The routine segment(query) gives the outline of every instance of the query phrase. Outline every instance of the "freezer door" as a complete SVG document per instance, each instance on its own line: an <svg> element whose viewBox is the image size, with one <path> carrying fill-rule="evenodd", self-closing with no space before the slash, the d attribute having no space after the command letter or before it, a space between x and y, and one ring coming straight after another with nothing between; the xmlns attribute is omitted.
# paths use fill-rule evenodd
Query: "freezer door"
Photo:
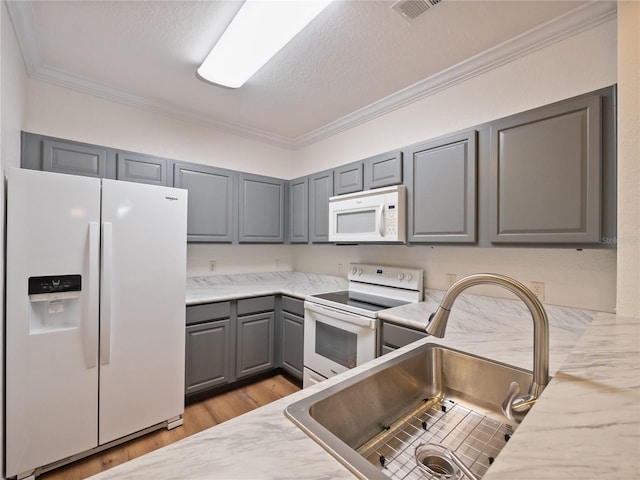
<svg viewBox="0 0 640 480"><path fill-rule="evenodd" d="M102 261L101 306L99 443L103 444L182 414L184 406L186 246L187 190L125 182L103 180L102 197Z"/></svg>
<svg viewBox="0 0 640 480"><path fill-rule="evenodd" d="M7 169L6 341L6 476L10 477L81 452L97 446L98 366L98 320L100 185L99 179L20 169ZM29 295L29 278L35 295Z"/></svg>

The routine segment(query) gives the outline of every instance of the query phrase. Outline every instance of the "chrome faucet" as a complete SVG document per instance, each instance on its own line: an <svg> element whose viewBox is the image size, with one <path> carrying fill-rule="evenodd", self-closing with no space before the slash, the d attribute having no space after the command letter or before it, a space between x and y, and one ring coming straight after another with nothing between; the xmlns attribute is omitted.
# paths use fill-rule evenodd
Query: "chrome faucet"
<svg viewBox="0 0 640 480"><path fill-rule="evenodd" d="M448 289L436 311L430 317L425 332L443 339L451 309L457 297L465 290L470 287L482 284L489 284L501 286L518 296L527 306L532 316L534 329L533 354L533 380L527 395L520 395L520 388L517 382L511 383L502 406L503 411L507 417L515 421L520 422L548 384L549 360L549 330L547 314L537 297L523 284L507 276L496 274L473 274L459 280Z"/></svg>

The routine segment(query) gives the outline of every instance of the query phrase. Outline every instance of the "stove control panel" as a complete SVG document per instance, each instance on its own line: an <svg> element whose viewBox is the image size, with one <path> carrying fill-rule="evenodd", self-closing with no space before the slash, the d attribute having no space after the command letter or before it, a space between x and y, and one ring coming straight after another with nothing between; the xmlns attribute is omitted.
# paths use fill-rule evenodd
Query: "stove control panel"
<svg viewBox="0 0 640 480"><path fill-rule="evenodd" d="M352 263L349 268L348 277L349 281L364 283L373 285L377 285L393 287L405 289L422 291L423 287L423 280L424 270L418 269L372 264L360 264Z"/></svg>

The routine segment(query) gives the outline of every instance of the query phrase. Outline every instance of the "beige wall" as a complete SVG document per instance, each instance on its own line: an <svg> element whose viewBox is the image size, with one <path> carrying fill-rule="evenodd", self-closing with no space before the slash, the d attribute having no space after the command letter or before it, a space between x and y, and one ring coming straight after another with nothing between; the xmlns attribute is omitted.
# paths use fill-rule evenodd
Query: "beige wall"
<svg viewBox="0 0 640 480"><path fill-rule="evenodd" d="M26 76L21 56L4 1L0 7L0 130L0 169L1 174L0 185L0 251L4 252L4 215L5 211L4 182L4 172L7 167L19 166L20 150L20 131L22 124L25 105L25 97L24 84ZM0 329L0 372L4 369L3 333L5 329ZM4 410L3 401L4 395L3 386L0 386L0 409ZM4 255L0 255L0 271L4 271ZM0 291L4 291L4 276L0 274ZM3 458L0 455L0 473L4 471ZM3 296L0 296L0 311L4 311ZM4 451L3 438L0 435L0 451ZM2 415L0 416L0 431L4 431Z"/></svg>
<svg viewBox="0 0 640 480"><path fill-rule="evenodd" d="M616 21L612 20L428 97L350 130L304 148L298 152L296 176L302 175L466 128L508 115L608 86L616 83ZM609 311L614 311L616 298L616 252L599 250L508 248L392 246L384 247L295 247L294 269L336 274L339 264L351 261L367 261L421 266L426 272L425 285L430 288L446 289L446 273L452 273L460 277L470 273L493 272L511 275L527 284L532 281L545 282L546 303ZM490 295L503 296L508 294L501 289L486 287L475 290Z"/></svg>
<svg viewBox="0 0 640 480"><path fill-rule="evenodd" d="M618 168L618 222L617 313L640 317L640 120L640 3L636 1L623 1L618 3Z"/></svg>
<svg viewBox="0 0 640 480"><path fill-rule="evenodd" d="M616 83L616 21L610 21L590 29L359 126L296 151L268 145L148 111L32 80L28 80L28 100L24 130L200 163L286 178L292 178L462 129L500 117L583 93ZM616 299L616 251L527 249L486 249L475 247L398 247L386 247L383 257L391 263L420 264L427 270L426 286L444 289L446 272L460 276L480 270L508 273L522 281L545 281L547 302L601 310L613 310ZM365 258L378 262L378 250L373 247L332 247L188 245L188 273L193 276L209 273L209 260L216 260L216 274L271 270L285 270L294 269L337 274L337 264Z"/></svg>

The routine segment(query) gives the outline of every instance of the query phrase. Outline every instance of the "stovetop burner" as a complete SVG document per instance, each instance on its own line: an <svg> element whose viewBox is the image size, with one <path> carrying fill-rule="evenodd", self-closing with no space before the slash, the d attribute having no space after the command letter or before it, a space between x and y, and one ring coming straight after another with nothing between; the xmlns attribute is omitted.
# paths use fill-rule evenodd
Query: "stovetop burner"
<svg viewBox="0 0 640 480"><path fill-rule="evenodd" d="M409 303L406 301L364 294L359 292L347 291L341 291L314 295L313 298L324 300L346 306L358 308L372 312L376 312Z"/></svg>

